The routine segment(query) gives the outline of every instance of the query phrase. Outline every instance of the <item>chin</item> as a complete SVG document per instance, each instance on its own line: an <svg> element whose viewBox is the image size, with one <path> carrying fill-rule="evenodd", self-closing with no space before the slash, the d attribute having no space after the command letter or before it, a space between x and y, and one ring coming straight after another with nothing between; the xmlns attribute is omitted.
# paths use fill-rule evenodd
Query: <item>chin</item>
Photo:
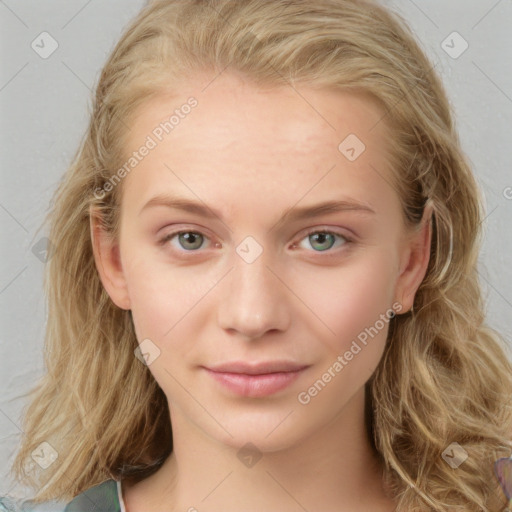
<svg viewBox="0 0 512 512"><path fill-rule="evenodd" d="M295 414L288 414L294 409L290 409L278 416L271 414L266 415L260 412L249 418L234 419L223 424L231 436L221 428L209 434L221 443L237 450L242 450L249 445L262 453L270 453L285 450L299 443L309 436L314 431L315 427L297 424L298 418L294 418ZM233 412L233 416L237 413Z"/></svg>

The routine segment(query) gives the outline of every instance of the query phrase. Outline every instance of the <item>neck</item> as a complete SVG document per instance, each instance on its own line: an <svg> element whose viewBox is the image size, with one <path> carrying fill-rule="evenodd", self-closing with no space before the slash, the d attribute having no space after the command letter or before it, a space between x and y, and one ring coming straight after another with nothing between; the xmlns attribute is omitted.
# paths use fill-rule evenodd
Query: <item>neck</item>
<svg viewBox="0 0 512 512"><path fill-rule="evenodd" d="M382 470L369 439L364 419L364 387L351 400L339 415L320 431L316 431L292 446L275 451L262 453L248 449L240 451L240 446L228 446L206 435L177 412L171 413L175 449L158 471L142 483L156 510L164 506L168 510L207 510L211 512L252 511L290 511L294 510L351 511L358 510L393 511L392 502L385 497L382 485Z"/></svg>

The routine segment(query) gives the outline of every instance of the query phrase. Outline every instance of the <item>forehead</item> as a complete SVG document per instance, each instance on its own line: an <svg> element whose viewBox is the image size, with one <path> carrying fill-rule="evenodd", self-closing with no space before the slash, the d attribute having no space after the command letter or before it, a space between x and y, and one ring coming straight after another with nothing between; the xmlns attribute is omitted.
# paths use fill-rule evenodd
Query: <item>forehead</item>
<svg viewBox="0 0 512 512"><path fill-rule="evenodd" d="M181 191L189 198L193 195L235 208L237 199L246 207L269 204L279 197L287 197L294 203L307 194L310 198L338 190L374 204L377 210L398 199L392 186L388 168L386 138L389 134L383 120L384 111L373 97L367 94L342 92L333 89L298 86L260 87L239 76L226 72L217 77L203 76L182 83L170 93L157 96L139 106L130 123L132 128L127 137L127 155L135 151L151 137L155 145L125 180L123 187L132 204L139 203L164 190ZM191 97L197 102L193 108L183 108Z"/></svg>

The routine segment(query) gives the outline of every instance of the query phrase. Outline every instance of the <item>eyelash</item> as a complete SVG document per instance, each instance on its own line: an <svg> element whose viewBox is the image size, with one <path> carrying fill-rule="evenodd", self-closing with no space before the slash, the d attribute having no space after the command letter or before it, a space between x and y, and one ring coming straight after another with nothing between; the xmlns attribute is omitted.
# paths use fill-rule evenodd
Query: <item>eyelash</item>
<svg viewBox="0 0 512 512"><path fill-rule="evenodd" d="M300 239L292 244L295 249L301 241L313 234L322 234L322 233L334 235L336 237L344 239L345 243L337 249L343 251L345 247L351 245L354 241L354 239L338 232L320 228L310 230ZM158 243L162 246L175 237L181 234L190 233L201 235L207 239L209 238L201 232L189 229L183 229L166 234ZM332 248L321 251L312 251L316 253L326 255L323 257L333 257L337 255L339 251L336 251ZM184 249L176 251L182 253L194 253L199 251L199 249L189 251Z"/></svg>

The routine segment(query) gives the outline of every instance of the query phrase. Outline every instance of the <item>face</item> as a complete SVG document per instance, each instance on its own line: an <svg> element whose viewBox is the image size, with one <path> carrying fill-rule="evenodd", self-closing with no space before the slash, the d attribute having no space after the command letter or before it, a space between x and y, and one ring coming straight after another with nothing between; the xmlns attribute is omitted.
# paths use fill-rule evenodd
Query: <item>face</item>
<svg viewBox="0 0 512 512"><path fill-rule="evenodd" d="M403 222L399 197L393 187L386 152L387 127L381 120L383 112L370 97L326 89L296 88L261 89L237 76L224 73L216 78L202 76L181 86L173 96L160 96L142 105L133 120L127 140L127 155L144 145L152 146L123 180L120 244L95 252L103 283L117 306L131 310L141 351L149 354L149 368L169 400L172 422L191 427L223 443L238 447L248 442L270 452L299 442L333 421L342 420L352 398L358 397L377 366L384 350L391 315L406 311L423 276L427 261L414 260ZM166 132L160 125L178 109L179 121ZM191 96L198 101L192 108L181 108ZM318 206L330 202L344 202L331 209Z"/></svg>

